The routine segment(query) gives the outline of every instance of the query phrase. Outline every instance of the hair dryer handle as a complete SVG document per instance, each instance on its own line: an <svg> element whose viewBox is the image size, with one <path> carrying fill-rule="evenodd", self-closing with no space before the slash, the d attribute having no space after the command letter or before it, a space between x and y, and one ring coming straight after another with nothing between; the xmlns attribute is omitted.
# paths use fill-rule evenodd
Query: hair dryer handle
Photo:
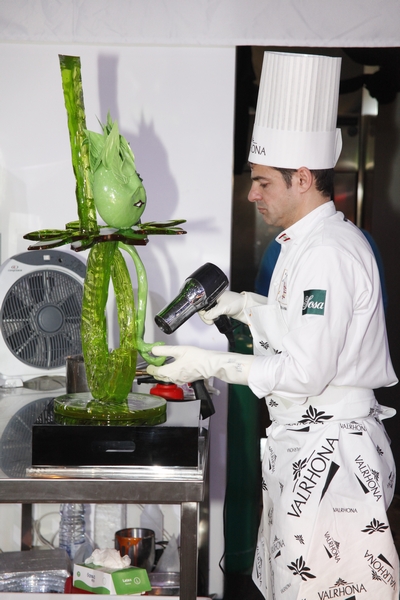
<svg viewBox="0 0 400 600"><path fill-rule="evenodd" d="M208 392L205 385L204 380L197 380L191 383L191 385L195 393L196 398L200 400L200 413L203 420L209 417L215 413L215 408L213 403L211 397Z"/></svg>
<svg viewBox="0 0 400 600"><path fill-rule="evenodd" d="M227 337L230 347L235 348L235 339L233 333L233 329L232 322L229 316L225 315L222 315L215 319L214 323L217 327L219 331Z"/></svg>

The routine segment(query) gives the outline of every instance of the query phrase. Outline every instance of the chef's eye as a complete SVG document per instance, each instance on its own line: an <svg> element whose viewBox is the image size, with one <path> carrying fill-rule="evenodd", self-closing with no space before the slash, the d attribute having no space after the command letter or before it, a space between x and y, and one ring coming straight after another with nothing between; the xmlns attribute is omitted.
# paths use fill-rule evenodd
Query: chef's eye
<svg viewBox="0 0 400 600"><path fill-rule="evenodd" d="M137 201L135 204L134 202L134 206L139 208L144 205L144 202L141 200Z"/></svg>

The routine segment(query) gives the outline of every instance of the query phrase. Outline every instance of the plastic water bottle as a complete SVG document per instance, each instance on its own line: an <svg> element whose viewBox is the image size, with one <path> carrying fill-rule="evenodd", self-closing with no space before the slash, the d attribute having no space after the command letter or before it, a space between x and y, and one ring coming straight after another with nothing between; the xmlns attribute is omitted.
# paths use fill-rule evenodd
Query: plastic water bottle
<svg viewBox="0 0 400 600"><path fill-rule="evenodd" d="M110 548L114 548L116 531L118 531L127 527L127 504L96 504L94 510L94 543L97 548L101 549Z"/></svg>
<svg viewBox="0 0 400 600"><path fill-rule="evenodd" d="M71 559L74 560L79 551L82 550L85 543L85 509L84 504L68 504L60 504L60 512L59 547L65 549Z"/></svg>

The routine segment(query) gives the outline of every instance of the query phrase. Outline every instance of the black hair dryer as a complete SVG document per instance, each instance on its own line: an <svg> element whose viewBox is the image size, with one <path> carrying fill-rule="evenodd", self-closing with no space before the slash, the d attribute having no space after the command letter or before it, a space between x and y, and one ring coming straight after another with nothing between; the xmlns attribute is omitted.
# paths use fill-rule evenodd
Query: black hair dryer
<svg viewBox="0 0 400 600"><path fill-rule="evenodd" d="M207 310L216 304L216 300L228 286L229 282L225 274L215 265L211 263L205 263L187 278L175 299L155 316L155 322L160 329L165 333L170 334L176 330L194 314L201 310ZM225 334L231 343L231 337L232 329L229 317L222 315L215 320L215 324L221 333Z"/></svg>

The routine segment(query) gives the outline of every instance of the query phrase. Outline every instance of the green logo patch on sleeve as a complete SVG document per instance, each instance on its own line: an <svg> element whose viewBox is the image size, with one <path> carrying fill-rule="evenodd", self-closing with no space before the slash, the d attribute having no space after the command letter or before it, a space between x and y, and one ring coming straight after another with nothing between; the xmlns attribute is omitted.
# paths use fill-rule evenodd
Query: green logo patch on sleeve
<svg viewBox="0 0 400 600"><path fill-rule="evenodd" d="M302 309L302 315L309 314L324 315L326 295L326 290L317 290L308 290L304 291L304 299Z"/></svg>

